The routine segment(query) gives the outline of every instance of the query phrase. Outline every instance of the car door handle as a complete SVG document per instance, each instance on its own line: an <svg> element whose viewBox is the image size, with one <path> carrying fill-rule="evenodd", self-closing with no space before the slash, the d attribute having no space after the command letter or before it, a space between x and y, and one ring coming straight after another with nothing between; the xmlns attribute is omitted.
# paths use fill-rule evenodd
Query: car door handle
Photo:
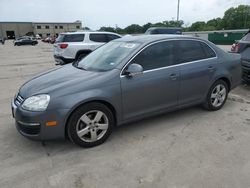
<svg viewBox="0 0 250 188"><path fill-rule="evenodd" d="M209 66L208 68L209 72L213 72L215 69L215 67L213 66Z"/></svg>
<svg viewBox="0 0 250 188"><path fill-rule="evenodd" d="M169 76L171 80L177 80L178 75L176 74L172 74Z"/></svg>

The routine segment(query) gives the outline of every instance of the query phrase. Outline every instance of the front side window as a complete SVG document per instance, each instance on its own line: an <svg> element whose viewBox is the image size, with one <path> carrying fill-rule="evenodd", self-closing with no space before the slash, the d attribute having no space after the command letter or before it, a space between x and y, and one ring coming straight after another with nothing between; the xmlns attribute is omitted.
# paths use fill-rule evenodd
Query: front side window
<svg viewBox="0 0 250 188"><path fill-rule="evenodd" d="M205 59L207 58L207 56L201 44L202 43L198 41L186 40L181 40L183 41L178 41L179 43L180 53L181 53L179 57L179 63L183 63L195 61Z"/></svg>
<svg viewBox="0 0 250 188"><path fill-rule="evenodd" d="M94 42L99 42L104 43L108 42L107 38L105 34L90 34L90 40Z"/></svg>
<svg viewBox="0 0 250 188"><path fill-rule="evenodd" d="M144 71L160 68L170 66L175 64L175 58L176 60L175 53L175 47L176 49L175 41L165 41L167 42L162 42L155 44L152 45L143 50L142 52L133 59L131 63L133 63L140 64L143 68Z"/></svg>
<svg viewBox="0 0 250 188"><path fill-rule="evenodd" d="M38 24L37 29L41 29L41 26L39 25Z"/></svg>

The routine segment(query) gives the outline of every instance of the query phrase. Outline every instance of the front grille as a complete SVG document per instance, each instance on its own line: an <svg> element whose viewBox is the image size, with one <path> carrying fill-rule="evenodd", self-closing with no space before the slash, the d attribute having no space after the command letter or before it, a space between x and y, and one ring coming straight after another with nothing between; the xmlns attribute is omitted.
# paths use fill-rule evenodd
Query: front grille
<svg viewBox="0 0 250 188"><path fill-rule="evenodd" d="M32 125L24 124L20 122L17 122L17 126L19 130L23 133L30 135L38 135L40 132L40 127L39 123L38 125Z"/></svg>
<svg viewBox="0 0 250 188"><path fill-rule="evenodd" d="M19 106L23 103L24 99L20 94L18 94L15 99L15 101L14 101L17 106Z"/></svg>

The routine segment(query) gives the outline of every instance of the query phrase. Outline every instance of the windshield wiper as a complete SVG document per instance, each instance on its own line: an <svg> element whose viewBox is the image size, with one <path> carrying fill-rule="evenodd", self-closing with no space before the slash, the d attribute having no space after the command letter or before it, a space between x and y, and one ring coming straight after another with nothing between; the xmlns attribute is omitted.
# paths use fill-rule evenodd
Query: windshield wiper
<svg viewBox="0 0 250 188"><path fill-rule="evenodd" d="M79 67L78 64L80 63L76 61L72 63L74 67L75 67L82 70L87 70L83 67Z"/></svg>
<svg viewBox="0 0 250 188"><path fill-rule="evenodd" d="M80 67L76 66L76 68L87 71L88 70L83 67Z"/></svg>

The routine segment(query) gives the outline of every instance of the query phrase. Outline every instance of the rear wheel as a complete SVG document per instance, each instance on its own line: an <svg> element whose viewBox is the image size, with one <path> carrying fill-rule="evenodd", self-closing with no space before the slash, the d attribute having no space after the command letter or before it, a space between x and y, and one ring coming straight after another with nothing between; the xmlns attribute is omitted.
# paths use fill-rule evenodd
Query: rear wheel
<svg viewBox="0 0 250 188"><path fill-rule="evenodd" d="M229 91L227 83L222 80L219 80L215 82L210 89L208 94L207 97L206 101L203 106L208 110L213 111L215 111L221 109L224 105L227 99L228 93Z"/></svg>
<svg viewBox="0 0 250 188"><path fill-rule="evenodd" d="M114 118L112 113L109 108L104 105L100 103L89 103L79 108L73 113L68 122L67 131L68 135L72 142L80 146L85 147L91 147L99 145L106 141L107 137L108 138L112 131L114 124Z"/></svg>

